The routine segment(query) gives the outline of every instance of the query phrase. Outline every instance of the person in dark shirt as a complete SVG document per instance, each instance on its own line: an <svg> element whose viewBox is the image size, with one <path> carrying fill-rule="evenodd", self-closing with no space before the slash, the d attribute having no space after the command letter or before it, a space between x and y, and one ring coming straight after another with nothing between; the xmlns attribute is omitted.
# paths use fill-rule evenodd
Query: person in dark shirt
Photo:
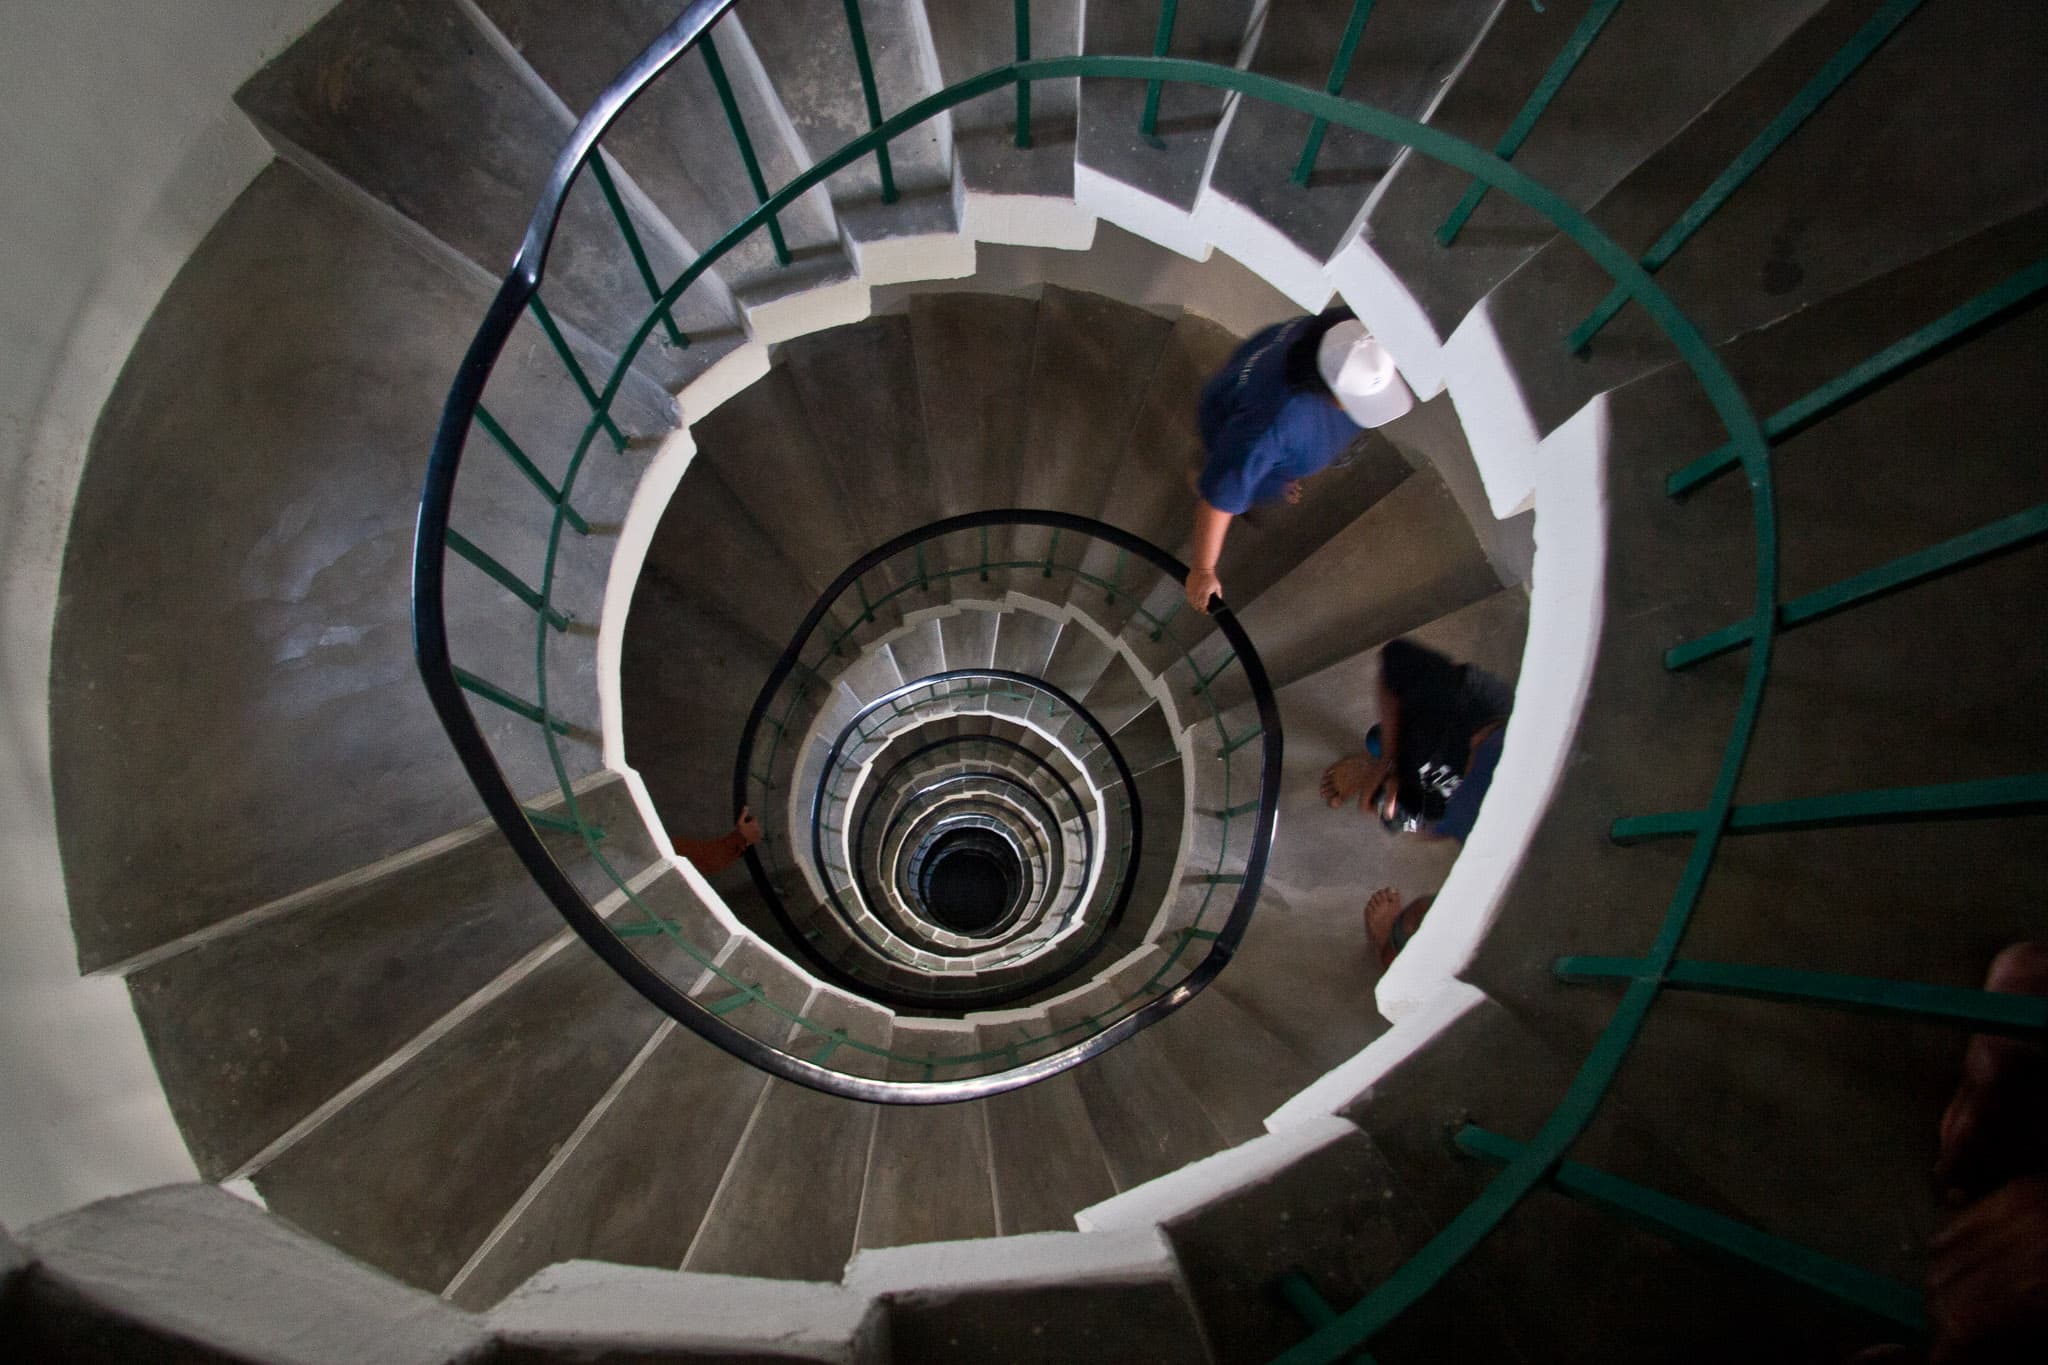
<svg viewBox="0 0 2048 1365"><path fill-rule="evenodd" d="M1501 680L1471 664L1456 664L1445 656L1405 639L1396 639L1383 647L1378 685L1380 722L1367 735L1366 752L1345 757L1325 771L1320 790L1333 809L1356 797L1361 810L1375 811L1390 829L1429 838L1465 839L1472 830L1501 754L1512 703L1512 690Z"/></svg>
<svg viewBox="0 0 2048 1365"><path fill-rule="evenodd" d="M1204 386L1196 415L1207 458L1196 484L1197 498L1185 595L1190 605L1203 612L1222 590L1216 571L1230 521L1259 503L1298 500L1301 481L1332 466L1365 428L1381 425L1408 411L1414 401L1386 351L1368 335L1346 307L1265 328L1243 344Z"/></svg>

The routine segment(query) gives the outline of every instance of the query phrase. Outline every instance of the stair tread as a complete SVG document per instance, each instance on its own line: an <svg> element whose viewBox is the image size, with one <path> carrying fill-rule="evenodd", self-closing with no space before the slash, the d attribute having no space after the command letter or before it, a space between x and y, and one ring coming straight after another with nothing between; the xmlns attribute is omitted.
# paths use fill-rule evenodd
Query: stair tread
<svg viewBox="0 0 2048 1365"><path fill-rule="evenodd" d="M1265 101L1246 99L1235 108L1205 188L1248 209L1317 263L1328 259L1343 244L1365 201L1400 156L1400 145L1335 125L1327 126L1308 186L1296 186L1290 176L1303 152L1308 129L1301 115ZM1453 3L1377 8L1370 16L1338 94L1343 97L1420 123L1440 90L1500 8L1491 0L1457 0ZM1254 72L1313 89L1324 87L1353 9L1349 0L1271 0L1249 66Z"/></svg>
<svg viewBox="0 0 2048 1365"><path fill-rule="evenodd" d="M877 1109L772 1079L683 1266L692 1271L791 1279L837 1280L851 1254Z"/></svg>
<svg viewBox="0 0 2048 1365"><path fill-rule="evenodd" d="M588 1259L672 1269L681 1265L768 1077L682 1028L669 1028L623 1090L454 1292L454 1302L477 1311L490 1306L538 1271L562 1260Z"/></svg>
<svg viewBox="0 0 2048 1365"><path fill-rule="evenodd" d="M982 1102L990 1139L990 1158L995 1170L998 1231L1002 1236L1073 1229L1073 1213L1114 1194L1116 1189L1101 1149L1084 1099L1073 1075L1067 1074Z"/></svg>
<svg viewBox="0 0 2048 1365"><path fill-rule="evenodd" d="M724 110L705 61L693 53L673 66L629 106L606 134L605 146L687 240L702 250L757 206L736 143L729 137L702 134L725 124ZM643 48L654 33L634 3L565 7L542 0L479 0L479 8L570 108L582 111ZM784 138L775 135L775 99L748 78L749 65L734 59L726 68L757 161L768 184L785 184L804 168ZM838 249L831 213L811 195L781 209L776 218L786 243L798 255ZM767 232L756 232L719 262L718 273L740 290L752 284L772 287L780 273Z"/></svg>
<svg viewBox="0 0 2048 1365"><path fill-rule="evenodd" d="M1165 318L1095 295L1048 287L1039 301L1029 383L1030 403L1013 492L1014 506L1096 515L1102 508L1118 466L1115 456L1125 450L1156 358L1172 326Z"/></svg>
<svg viewBox="0 0 2048 1365"><path fill-rule="evenodd" d="M260 123L400 212L494 277L502 270L506 251L522 235L564 135L556 117L459 12L435 4L355 2L339 5L241 88L236 103ZM586 329L600 346L622 347L645 315L649 300L619 253L619 230L591 176L572 187L549 259L546 297L565 320ZM736 340L732 320L705 291L692 291L675 309L679 326L702 344L676 351L663 340L647 345L636 364L665 384L678 386L714 358L713 336ZM659 278L674 278L687 263L651 225L637 220L638 236ZM338 108L330 92L348 88L350 97Z"/></svg>
<svg viewBox="0 0 2048 1365"><path fill-rule="evenodd" d="M1826 1L1806 0L1761 11L1742 0L1703 0L1670 12L1623 6L1615 11L1514 155L1514 164L1571 204L1592 204L1672 137ZM1554 234L1531 211L1498 192L1484 198L1452 250L1444 250L1434 235L1472 183L1469 176L1427 158L1411 155L1392 178L1369 219L1370 245L1401 277L1439 336L1447 338L1485 294L1543 247ZM1430 117L1430 124L1481 146L1492 147L1514 117L1511 105L1532 92L1590 6L1587 0L1566 4L1500 7L1467 64ZM1601 155L1587 155L1586 129L1599 127Z"/></svg>
<svg viewBox="0 0 2048 1365"><path fill-rule="evenodd" d="M1229 1144L1161 1049L1142 1034L1079 1067L1075 1074L1119 1192L1217 1152Z"/></svg>
<svg viewBox="0 0 2048 1365"><path fill-rule="evenodd" d="M286 166L271 166L225 212L156 306L101 414L69 524L64 595L51 638L51 754L68 898L82 968L102 969L189 932L389 856L476 818L476 797L419 685L410 647L408 592L419 470L445 396L445 357L461 352L489 296L398 242L381 223ZM474 672L530 697L534 656L533 615L469 564L449 566L446 604L459 659ZM489 396L551 476L582 422L563 403L580 403L552 357L527 352L523 325ZM545 505L506 460L474 449L457 495L458 525L545 524ZM526 719L479 700L474 713L516 793L551 789L555 773ZM555 693L561 711L582 724L596 721L594 641L573 631L550 642L583 683ZM605 579L610 541L565 549L565 589L584 597ZM572 779L599 766L586 737L564 737L560 749ZM342 324L367 313L409 320L394 337ZM599 466L585 490L612 508L622 493ZM173 800L135 801L137 776ZM202 342L219 334L247 338L247 345Z"/></svg>
<svg viewBox="0 0 2048 1365"><path fill-rule="evenodd" d="M592 954L571 944L255 1173L255 1185L273 1211L401 1280L438 1292L457 1271L652 1034L661 1015ZM437 1153L432 1162L418 1159L424 1149Z"/></svg>
<svg viewBox="0 0 2048 1365"><path fill-rule="evenodd" d="M130 974L127 981L167 1098L194 1159L208 1178L222 1178L533 949L563 931L562 920L493 827L420 861L194 947ZM653 861L653 850L622 783L611 780L580 798L584 817L606 824L615 836L601 847L628 877ZM593 902L612 891L612 882L585 854L580 836L544 829L543 840Z"/></svg>
<svg viewBox="0 0 2048 1365"><path fill-rule="evenodd" d="M1264 1134L1264 1118L1319 1074L1318 1069L1222 992L1206 990L1146 1032L1165 1054L1226 1140L1232 1144L1247 1142ZM1182 961L1199 962L1199 952L1189 952Z"/></svg>

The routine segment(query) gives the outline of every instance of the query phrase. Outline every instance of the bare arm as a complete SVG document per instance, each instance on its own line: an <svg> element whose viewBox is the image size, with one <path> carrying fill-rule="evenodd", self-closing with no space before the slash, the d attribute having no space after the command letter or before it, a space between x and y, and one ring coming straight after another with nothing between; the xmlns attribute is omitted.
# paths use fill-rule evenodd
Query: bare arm
<svg viewBox="0 0 2048 1365"><path fill-rule="evenodd" d="M761 827L749 808L744 808L732 831L718 838L708 840L674 839L676 851L695 865L705 876L713 876L736 863L752 845L762 838Z"/></svg>
<svg viewBox="0 0 2048 1365"><path fill-rule="evenodd" d="M1232 516L1213 507L1203 498L1196 499L1190 554L1190 572L1185 584L1186 600L1197 610L1207 613L1212 595L1221 597L1222 585L1215 574Z"/></svg>

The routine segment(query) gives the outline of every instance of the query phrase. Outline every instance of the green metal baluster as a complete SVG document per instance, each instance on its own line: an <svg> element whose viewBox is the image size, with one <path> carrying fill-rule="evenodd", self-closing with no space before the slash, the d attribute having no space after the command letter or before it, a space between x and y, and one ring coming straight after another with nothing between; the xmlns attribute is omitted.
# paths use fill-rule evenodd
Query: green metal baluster
<svg viewBox="0 0 2048 1365"><path fill-rule="evenodd" d="M1291 1309L1313 1329L1319 1329L1337 1321L1338 1315L1300 1271L1288 1272L1275 1282L1275 1288ZM1375 1359L1367 1350L1361 1349L1345 1358L1354 1365L1375 1365Z"/></svg>
<svg viewBox="0 0 2048 1365"><path fill-rule="evenodd" d="M1326 93L1335 96L1339 94L1348 76L1355 53L1375 0L1354 0L1352 11L1336 52L1325 88ZM1318 118L1312 121L1310 132L1292 178L1294 185L1307 187L1328 126L1326 120Z"/></svg>
<svg viewBox="0 0 2048 1365"><path fill-rule="evenodd" d="M1127 550L1119 549L1115 567L1110 584L1105 590L1105 600L1113 602L1121 596L1121 581L1127 566L1128 554Z"/></svg>
<svg viewBox="0 0 2048 1365"><path fill-rule="evenodd" d="M1016 84L1016 120L1014 144L1018 149L1029 149L1032 145L1030 128L1031 106L1031 81L1019 80ZM1030 60L1030 15L1029 0L1014 0L1016 61L1022 63Z"/></svg>
<svg viewBox="0 0 2048 1365"><path fill-rule="evenodd" d="M699 45L758 202L764 203L771 197L711 33L705 32ZM787 267L792 259L776 215L770 215L766 224L778 263Z"/></svg>
<svg viewBox="0 0 2048 1365"><path fill-rule="evenodd" d="M1052 576L1061 533L1059 528L1055 528L1050 539L1049 546L1041 577L1048 578Z"/></svg>
<svg viewBox="0 0 2048 1365"><path fill-rule="evenodd" d="M1163 148L1163 141L1156 135L1163 80L1151 80L1148 84L1140 128L1141 135L1154 146ZM1177 15L1178 0L1162 0L1159 22L1155 34L1153 56L1162 58L1167 56Z"/></svg>
<svg viewBox="0 0 2048 1365"><path fill-rule="evenodd" d="M2048 502L1780 604L1775 617L1780 630L1792 629L2048 538ZM1737 623L1667 650L1664 661L1667 669L1676 670L1744 646L1754 637L1755 619Z"/></svg>
<svg viewBox="0 0 2048 1365"><path fill-rule="evenodd" d="M565 522L579 534L589 535L590 528L587 522L546 477L503 428L479 403L474 413L476 420L493 439L514 465L552 504L561 510Z"/></svg>
<svg viewBox="0 0 2048 1365"><path fill-rule="evenodd" d="M1564 1160L1549 1173L1549 1182L1561 1191L1591 1203L1623 1219L1736 1258L1916 1332L1926 1330L1925 1312L1919 1292L1702 1208L1579 1163ZM1468 1124L1456 1136L1457 1147L1469 1154L1505 1164L1524 1153L1523 1144Z"/></svg>
<svg viewBox="0 0 2048 1365"><path fill-rule="evenodd" d="M920 591L928 594L930 590L924 546L920 541L915 550L915 557L917 576L917 586Z"/></svg>
<svg viewBox="0 0 2048 1365"><path fill-rule="evenodd" d="M980 569L979 573L980 581L985 582L989 581L989 527L985 525L980 528Z"/></svg>
<svg viewBox="0 0 2048 1365"><path fill-rule="evenodd" d="M1725 831L1730 834L1791 831L1903 820L1970 817L2025 812L2048 806L2048 773L1913 787L1882 788L1731 807ZM1703 812L1696 810L1617 819L1610 828L1610 838L1619 843L1700 834L1706 820Z"/></svg>
<svg viewBox="0 0 2048 1365"><path fill-rule="evenodd" d="M1639 262L1646 271L1655 274L1671 257L1782 144L1915 12L1925 0L1889 0L1817 74L1656 242ZM1618 284L1568 337L1567 348L1574 353L1584 351L1601 328L1621 310L1628 298L1625 288Z"/></svg>
<svg viewBox="0 0 2048 1365"><path fill-rule="evenodd" d="M526 584L498 561L452 528L446 530L447 547L472 564L509 591L524 604L541 615L558 631L566 630L571 618L547 603L539 593Z"/></svg>
<svg viewBox="0 0 2048 1365"><path fill-rule="evenodd" d="M604 401L592 384L571 350L564 336L537 291L529 300L529 307L591 409L611 438L617 450L622 453L628 448L626 439L605 409Z"/></svg>
<svg viewBox="0 0 2048 1365"><path fill-rule="evenodd" d="M1510 161L1622 0L1598 0L1581 21L1493 151L1500 159ZM1483 181L1475 181L1435 235L1443 247L1452 244L1489 189Z"/></svg>
<svg viewBox="0 0 2048 1365"><path fill-rule="evenodd" d="M1921 328L1779 411L1763 423L1764 436L1774 444L1788 440L1830 415L1912 371L1916 367L2033 304L2048 285L2048 259L2036 263L1946 315ZM1667 482L1667 493L1676 498L1736 465L1737 459L1731 444L1725 444L1672 474Z"/></svg>
<svg viewBox="0 0 2048 1365"><path fill-rule="evenodd" d="M652 300L660 304L663 293L635 228L600 151L594 150L585 162L599 186L621 231L637 269ZM688 347L688 340L675 323L668 307L664 305L659 310L659 315L672 342L678 347Z"/></svg>
<svg viewBox="0 0 2048 1365"><path fill-rule="evenodd" d="M871 130L878 128L884 122L858 0L842 0L848 24ZM881 186L881 199L884 204L893 204L899 199L893 177L887 141L877 144L875 153Z"/></svg>
<svg viewBox="0 0 2048 1365"><path fill-rule="evenodd" d="M1158 619L1149 638L1153 642L1159 642L1166 630L1176 618L1185 605L1185 600L1181 599L1174 602L1166 617Z"/></svg>
<svg viewBox="0 0 2048 1365"><path fill-rule="evenodd" d="M872 624L875 620L874 612L865 589L864 582L857 580L855 584L857 595L862 608L862 615L859 624Z"/></svg>
<svg viewBox="0 0 2048 1365"><path fill-rule="evenodd" d="M529 808L524 812L530 821L537 826L566 833L587 834L592 840L602 842L608 835L603 825L585 826L575 819L550 812L536 811Z"/></svg>
<svg viewBox="0 0 2048 1365"><path fill-rule="evenodd" d="M2048 997L1986 991L1895 980L1713 962L1677 960L1660 977L1663 987L1928 1018L1983 1031L2025 1036L2048 1033ZM1553 972L1563 980L1647 980L1655 966L1639 959L1581 955L1557 958Z"/></svg>
<svg viewBox="0 0 2048 1365"><path fill-rule="evenodd" d="M539 707L458 666L453 669L458 684L466 690L537 724L545 725L559 734L568 735L571 727L565 722L549 716Z"/></svg>

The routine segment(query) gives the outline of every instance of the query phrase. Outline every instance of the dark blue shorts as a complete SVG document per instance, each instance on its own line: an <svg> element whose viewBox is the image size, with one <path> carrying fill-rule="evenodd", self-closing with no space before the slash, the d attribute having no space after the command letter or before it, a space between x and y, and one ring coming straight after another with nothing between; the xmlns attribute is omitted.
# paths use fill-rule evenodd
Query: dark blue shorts
<svg viewBox="0 0 2048 1365"><path fill-rule="evenodd" d="M1473 753L1470 769L1454 793L1448 798L1444 814L1433 827L1436 832L1462 841L1470 835L1503 751L1506 729L1503 725Z"/></svg>

